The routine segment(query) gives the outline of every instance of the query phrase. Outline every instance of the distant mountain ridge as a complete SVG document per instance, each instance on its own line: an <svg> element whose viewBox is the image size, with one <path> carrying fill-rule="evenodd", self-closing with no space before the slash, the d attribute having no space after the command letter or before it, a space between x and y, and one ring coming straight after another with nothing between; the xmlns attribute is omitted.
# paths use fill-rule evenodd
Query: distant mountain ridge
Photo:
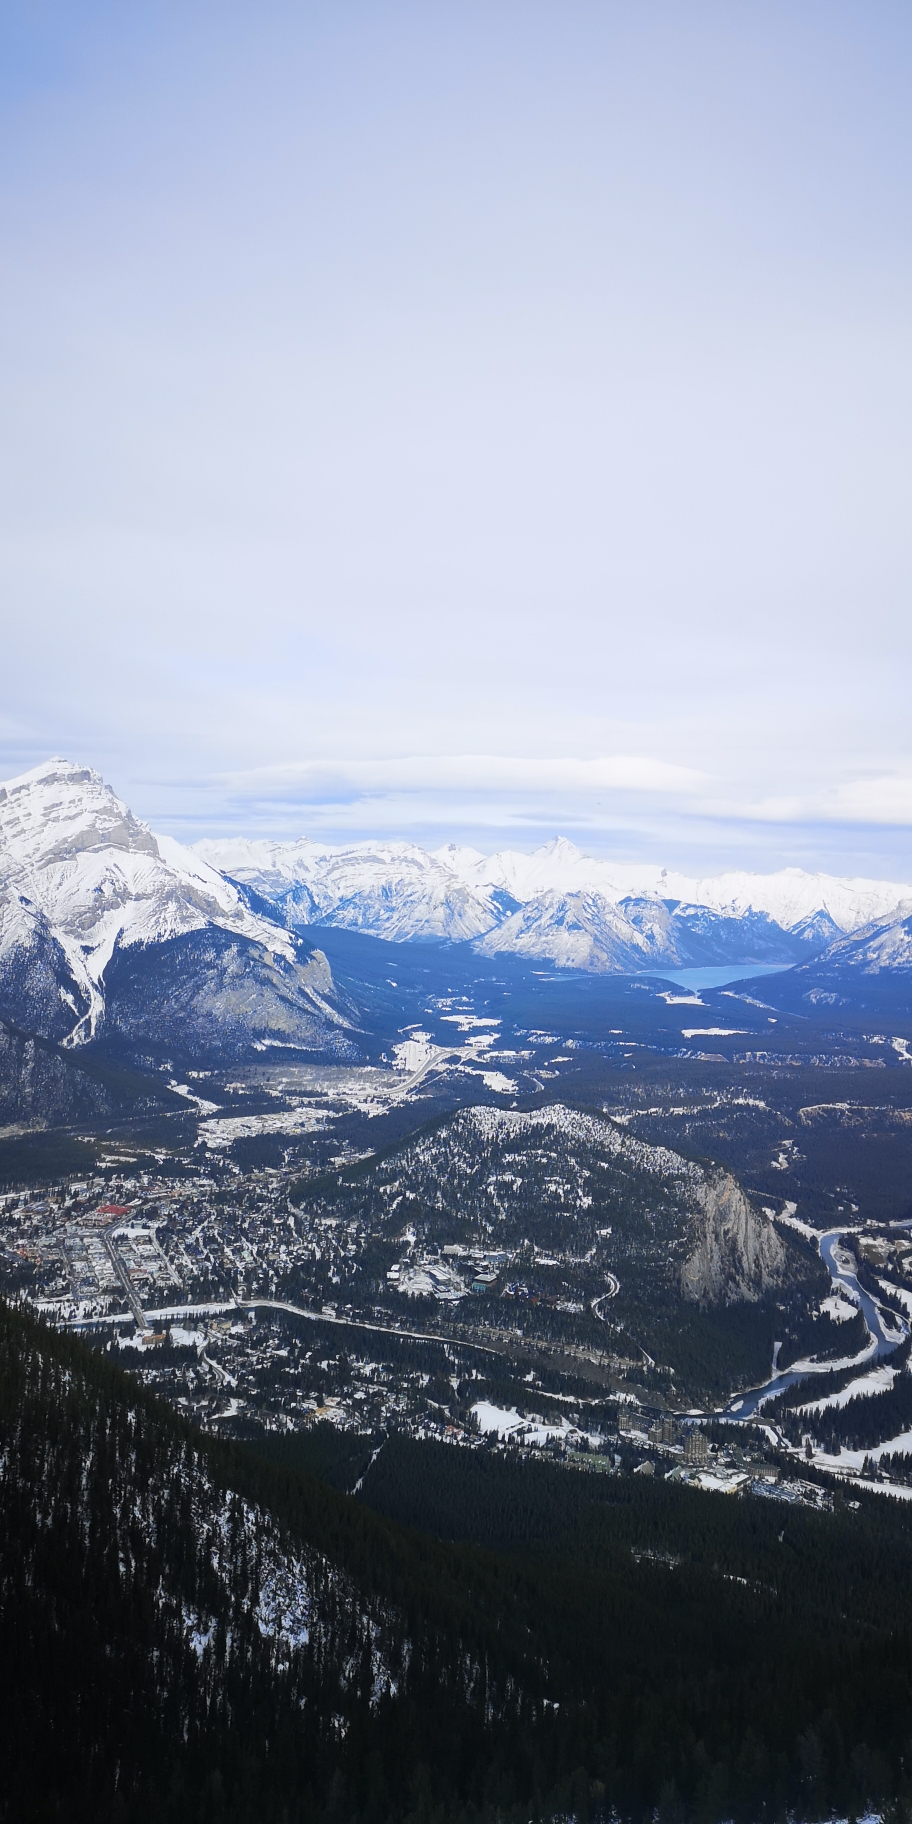
<svg viewBox="0 0 912 1824"><path fill-rule="evenodd" d="M563 968L610 973L706 965L803 962L875 920L885 920L904 899L912 899L912 885L864 879L843 879L790 868L768 876L738 872L700 880L655 868L589 858L565 838L558 838L529 854L507 851L486 858L477 850L450 845L431 852L413 844L362 843L339 848L305 839L285 844L236 838L198 842L195 851L296 931L320 924L357 930L395 942L433 939L472 943L482 955L513 954Z"/></svg>
<svg viewBox="0 0 912 1824"><path fill-rule="evenodd" d="M341 847L314 842L204 841L192 849L148 829L93 770L56 758L0 787L0 1018L15 1031L73 1049L104 1035L164 1056L243 1058L267 1042L340 1059L358 1054L357 1032L370 1008L343 995L317 942L320 929L336 928L395 943L442 942L472 946L482 957L510 956L564 970L629 976L698 966L776 964L825 980L912 972L912 885L817 875L790 868L771 875L731 873L701 882L661 869L595 860L561 837L528 854L506 851L490 857L452 844L432 852L410 843L369 842Z"/></svg>
<svg viewBox="0 0 912 1824"><path fill-rule="evenodd" d="M830 938L884 917L906 898L912 900L912 884L860 878L843 878L790 867L767 875L734 870L714 877L690 877L658 866L607 861L588 856L562 836L529 853L502 851L486 858L479 850L451 844L430 852L416 844L361 843L337 847L307 839L284 843L239 838L205 839L194 845L195 853L233 880L247 883L267 898L282 904L299 887L305 887L318 916L308 922L349 922L348 907L366 904L373 893L384 905L413 903L414 935L443 936L458 940L484 934L502 920L505 908L514 910L545 894L595 894L610 905L640 898L687 904L734 918L750 912L763 914L785 930L809 937ZM452 922L438 915L420 932L416 922L430 904L440 905L442 894L453 911ZM457 890L457 882L470 894L473 913Z"/></svg>
<svg viewBox="0 0 912 1824"><path fill-rule="evenodd" d="M630 898L614 903L594 891L562 894L546 892L536 896L475 943L476 950L487 955L510 953L552 962L555 966L604 973L639 973L651 969L752 963L793 964L817 946L785 931L764 913L718 914L705 907L679 904L654 897Z"/></svg>

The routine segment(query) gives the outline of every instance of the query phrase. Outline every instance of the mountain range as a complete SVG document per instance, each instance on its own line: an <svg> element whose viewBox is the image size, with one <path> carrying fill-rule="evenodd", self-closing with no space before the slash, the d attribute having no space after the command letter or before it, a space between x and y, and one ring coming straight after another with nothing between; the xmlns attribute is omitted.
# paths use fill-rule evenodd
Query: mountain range
<svg viewBox="0 0 912 1824"><path fill-rule="evenodd" d="M529 854L507 851L491 856L454 844L430 852L415 844L371 842L335 847L305 839L286 843L232 839L201 841L193 849L148 829L93 770L58 758L0 786L0 1018L14 1030L73 1050L104 1034L144 1048L175 1046L185 1056L239 1057L273 1044L326 1056L355 1057L365 1008L335 979L318 935L333 928L397 944L460 944L484 958L509 956L572 971L633 975L695 966L777 964L828 982L912 972L912 884L810 874L793 868L770 874L729 873L701 881L667 871L589 858L563 837Z"/></svg>
<svg viewBox="0 0 912 1824"><path fill-rule="evenodd" d="M284 844L235 838L199 841L194 852L252 896L249 903L281 919L289 930L336 926L397 942L435 939L471 943L483 956L509 953L565 968L612 973L641 973L650 969L749 963L799 963L879 923L888 928L903 901L912 905L912 884L837 877L790 868L766 876L739 871L699 880L662 869L593 859L561 836L528 855L505 850L487 858L476 850L451 844L431 852L413 844L362 843L338 848L304 839Z"/></svg>
<svg viewBox="0 0 912 1824"><path fill-rule="evenodd" d="M371 886L381 902L374 917L379 920L392 890L401 916L410 890L415 896L409 937L444 936L456 941L483 933L510 911L550 892L562 896L590 893L611 904L640 899L670 901L736 917L748 912L764 914L789 932L811 927L822 916L821 938L855 929L890 912L902 899L912 899L912 885L880 880L838 877L791 868L765 875L736 870L713 877L691 877L659 867L603 860L587 856L565 837L558 837L531 853L504 850L486 858L479 850L451 844L430 852L414 844L358 844L338 848L305 839L283 843L230 838L197 842L195 852L230 878L245 882L277 903L312 904L316 915L310 922L348 922L347 907L353 900L363 904ZM430 915L443 899L457 921L455 927ZM426 927L419 926L419 888L424 896ZM468 900L457 895L457 882L466 889ZM467 904L474 906L474 917L466 919ZM374 935L392 935L375 928Z"/></svg>
<svg viewBox="0 0 912 1824"><path fill-rule="evenodd" d="M843 942L859 967L904 967L900 940L889 964L890 942L881 935L901 923L900 907L912 908L912 884L834 876L789 868L767 875L738 871L707 878L688 877L665 869L590 858L562 836L530 853L502 851L490 857L454 843L430 852L414 844L363 843L338 848L304 839L284 844L235 838L199 841L194 852L256 898L250 900L298 932L312 925L341 927L397 942L433 939L472 943L481 955L512 954L566 968L611 973L641 973L652 969L749 963L801 964ZM864 948L867 933L873 945L869 956Z"/></svg>

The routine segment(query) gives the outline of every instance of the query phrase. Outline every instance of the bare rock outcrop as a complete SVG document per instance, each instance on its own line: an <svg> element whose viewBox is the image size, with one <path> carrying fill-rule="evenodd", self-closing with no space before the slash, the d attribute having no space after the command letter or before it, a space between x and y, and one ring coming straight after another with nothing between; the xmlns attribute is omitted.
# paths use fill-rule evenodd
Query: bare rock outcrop
<svg viewBox="0 0 912 1824"><path fill-rule="evenodd" d="M693 1223L693 1246L681 1269L681 1289L683 1298L704 1305L721 1305L744 1301L755 1302L785 1277L786 1249L770 1220L757 1213L737 1181L728 1172L720 1171L705 1177L697 1192Z"/></svg>

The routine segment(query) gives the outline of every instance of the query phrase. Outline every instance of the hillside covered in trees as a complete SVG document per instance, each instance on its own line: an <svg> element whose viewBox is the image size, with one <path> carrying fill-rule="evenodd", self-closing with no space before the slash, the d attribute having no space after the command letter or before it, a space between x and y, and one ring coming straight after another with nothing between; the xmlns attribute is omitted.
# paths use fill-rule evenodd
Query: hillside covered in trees
<svg viewBox="0 0 912 1824"><path fill-rule="evenodd" d="M912 1530L904 1508L872 1501L819 1514L773 1501L737 1500L639 1478L612 1478L389 1439L353 1499L309 1473L291 1449L265 1457L199 1433L118 1369L20 1312L0 1308L0 1609L8 1694L0 1713L3 1824L103 1823L140 1815L172 1823L464 1824L561 1816L684 1819L815 1817L906 1797L912 1736Z"/></svg>

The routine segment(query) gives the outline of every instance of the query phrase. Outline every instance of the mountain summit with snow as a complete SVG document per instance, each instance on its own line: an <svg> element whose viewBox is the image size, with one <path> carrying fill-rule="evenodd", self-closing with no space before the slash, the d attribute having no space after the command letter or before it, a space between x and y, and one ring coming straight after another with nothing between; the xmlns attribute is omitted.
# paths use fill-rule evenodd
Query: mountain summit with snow
<svg viewBox="0 0 912 1824"><path fill-rule="evenodd" d="M127 950L165 951L196 933L218 934L248 948L263 966L287 974L302 970L293 940L278 921L251 910L239 888L195 853L169 837L157 836L127 808L96 772L56 758L0 786L0 1013L31 1031L77 1046L96 1036L109 1014L109 979L116 957ZM323 958L317 968L325 1001L328 969Z"/></svg>
<svg viewBox="0 0 912 1824"><path fill-rule="evenodd" d="M705 964L799 962L876 920L888 919L899 903L912 896L912 886L884 881L841 878L790 868L766 875L737 871L699 880L663 868L591 858L562 836L529 853L505 850L486 857L476 849L450 844L431 852L413 844L362 843L340 848L304 840L290 843L206 840L195 851L207 862L256 894L293 930L315 925L342 927L397 942L432 938L473 942L482 954L514 954L568 968L618 973Z"/></svg>
<svg viewBox="0 0 912 1824"><path fill-rule="evenodd" d="M762 913L790 932L818 914L827 914L837 932L845 933L886 915L905 898L912 897L911 885L881 880L837 877L791 867L767 874L733 871L710 877L689 876L657 865L608 861L590 857L565 838L557 838L530 853L501 851L488 858L473 850L453 846L435 852L469 886L482 892L506 891L523 905L543 893L597 893L610 902L648 896L701 907L732 917L748 912ZM205 851L214 859L212 844Z"/></svg>
<svg viewBox="0 0 912 1824"><path fill-rule="evenodd" d="M200 841L195 851L204 861L272 903L289 929L300 929L312 924L337 925L394 941L441 939L457 942L477 938L498 921L500 910L496 894L464 881L447 862L445 852L434 854L409 843L382 843L335 847L304 839L284 844L235 838L224 841Z"/></svg>

